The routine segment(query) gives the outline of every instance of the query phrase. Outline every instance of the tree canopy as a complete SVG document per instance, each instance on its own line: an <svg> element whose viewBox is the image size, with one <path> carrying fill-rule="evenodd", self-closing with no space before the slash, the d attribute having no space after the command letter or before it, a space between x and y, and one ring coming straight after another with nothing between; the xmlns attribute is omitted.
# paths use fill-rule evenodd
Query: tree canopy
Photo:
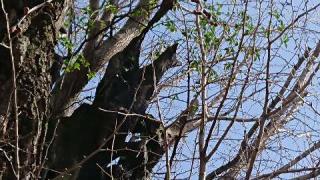
<svg viewBox="0 0 320 180"><path fill-rule="evenodd" d="M319 72L320 64L319 17L320 3L315 0L290 1L206 0L128 0L0 0L0 179L202 179L255 179L288 178L305 179L318 177L320 173L319 164L320 133L319 108Z"/></svg>

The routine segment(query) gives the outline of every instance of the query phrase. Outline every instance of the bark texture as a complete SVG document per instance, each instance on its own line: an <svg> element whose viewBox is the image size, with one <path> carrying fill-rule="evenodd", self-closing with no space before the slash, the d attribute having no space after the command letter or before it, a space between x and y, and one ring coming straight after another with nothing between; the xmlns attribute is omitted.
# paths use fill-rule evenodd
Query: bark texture
<svg viewBox="0 0 320 180"><path fill-rule="evenodd" d="M31 9L35 6L36 10L26 15L20 14L21 8L19 3L10 5L6 2L1 14L1 63L1 90L0 94L1 104L0 108L1 118L1 143L2 151L1 156L2 167L1 172L4 179L10 179L14 177L33 178L37 177L39 173L39 167L43 161L42 151L46 137L47 124L50 114L49 102L50 96L50 92L51 76L49 72L53 62L54 48L56 41L55 28L59 28L57 23L59 20L58 16L62 14L64 1L57 1L47 4L40 1L35 1L29 4ZM6 22L8 22L11 38L7 33ZM17 96L17 102L12 101L16 90ZM5 13L10 17L5 19ZM12 78L15 77L15 85ZM14 60L12 65L11 56ZM14 117L17 115L18 120Z"/></svg>
<svg viewBox="0 0 320 180"><path fill-rule="evenodd" d="M65 177L73 179L108 179L112 177L127 179L136 179L147 178L153 167L160 159L165 151L165 129L160 121L145 113L158 82L167 70L181 64L176 58L177 43L170 46L152 63L144 67L139 67L139 59L142 41L149 30L157 22L173 7L174 1L163 1L149 21L149 16L154 10L148 1L141 0L136 8L145 10L140 15L130 18L120 31L114 36L101 43L99 47L93 46L101 36L91 34L91 40L87 42L84 51L85 58L90 62L90 70L96 72L109 61L108 67L103 78L99 84L93 104L82 104L69 117L64 108L71 103L88 81L86 68L67 74L61 79L57 73L61 65L61 57L55 54L54 49L57 43L57 34L70 7L73 2L60 0L44 2L39 0L20 5L4 3L5 9L1 12L0 25L0 35L1 39L0 52L0 90L1 139L0 144L1 150L0 157L1 161L0 172L1 177L5 179L21 178L26 179L34 179L41 178L45 179ZM31 9L30 13L25 15L21 11L27 6ZM102 16L110 21L111 14L107 12ZM136 134L130 141L126 141L127 136L134 133ZM17 93L17 105L14 101L13 94ZM117 163L110 164L111 160L119 158ZM96 7L95 1L91 1L92 8ZM4 28L9 20L9 29ZM57 85L51 89L53 82ZM6 12L9 18L4 18ZM99 33L99 28L94 30Z"/></svg>

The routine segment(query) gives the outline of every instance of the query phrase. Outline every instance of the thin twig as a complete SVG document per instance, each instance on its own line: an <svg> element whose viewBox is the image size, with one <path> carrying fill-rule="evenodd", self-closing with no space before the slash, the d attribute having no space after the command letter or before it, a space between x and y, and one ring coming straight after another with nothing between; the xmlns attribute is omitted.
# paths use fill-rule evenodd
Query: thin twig
<svg viewBox="0 0 320 180"><path fill-rule="evenodd" d="M16 145L15 149L16 163L16 178L19 180L20 178L20 167L19 148L19 131L18 112L17 94L16 75L15 64L13 55L12 46L12 41L10 31L10 24L9 20L8 15L5 9L3 0L1 0L1 4L2 10L5 16L7 33L8 35L9 47L10 55L12 76L13 90L13 110L15 122L15 137Z"/></svg>
<svg viewBox="0 0 320 180"><path fill-rule="evenodd" d="M267 57L266 70L265 87L266 87L264 104L262 117L263 117L259 123L259 132L255 146L252 155L251 155L249 164L245 179L248 180L249 180L250 177L253 169L254 163L256 159L257 153L259 152L260 146L264 133L264 126L267 118L266 118L270 110L269 106L268 108L269 100L269 91L270 81L269 83L270 77L270 72L271 52L271 47L272 43L270 39L271 31L271 27L273 15L272 16L273 5L273 1L271 1L271 10L268 28L267 38L268 40Z"/></svg>

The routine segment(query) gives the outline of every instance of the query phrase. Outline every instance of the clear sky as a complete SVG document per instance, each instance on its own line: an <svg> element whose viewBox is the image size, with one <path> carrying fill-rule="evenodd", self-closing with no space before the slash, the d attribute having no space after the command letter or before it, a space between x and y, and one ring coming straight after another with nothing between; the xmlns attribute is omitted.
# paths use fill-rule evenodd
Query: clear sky
<svg viewBox="0 0 320 180"><path fill-rule="evenodd" d="M174 42L179 42L178 57L184 66L172 69L163 79L164 83L174 79L173 83L168 85L158 96L160 104L162 117L168 123L173 120L186 106L187 75L181 76L186 71L188 58L192 61L198 62L200 58L199 47L195 41L197 37L195 30L195 16L183 10L177 10L170 13L148 34L143 46L144 50L141 56L141 63L145 64L146 60L150 60L155 50L161 49ZM258 157L255 170L262 172L270 172L270 169L279 166L278 162L286 163L291 158L310 146L314 141L318 141L320 132L319 115L316 110L320 110L318 97L319 91L319 75L317 75L309 89L309 94L304 104L287 125L280 129L281 132L274 136L268 141L267 148L262 155ZM271 93L270 100L272 100L287 78L292 67L307 47L313 48L319 39L320 8L298 21L297 25L287 31L286 36L289 42L283 43L284 39L278 39L272 49L272 60L270 65L271 81ZM256 40L256 47L260 49L260 55L254 63L250 76L248 85L244 93L244 99L237 116L245 118L256 118L260 116L263 110L265 65L267 57L267 41L262 32L268 26L270 9L270 1L263 1L260 12L258 3L254 1L249 3L248 12L253 28L257 25L260 13L261 25L259 31L261 31ZM249 130L253 123L238 123L234 124L224 142L208 164L208 173L230 160L239 148L239 144L243 138L245 132ZM192 169L194 174L191 179L197 179L198 161L196 160L191 168L194 148L197 148L197 131L193 131L182 140L177 161L171 173L178 179L183 179L189 176L189 170ZM303 0L295 1L275 0L274 8L273 28L289 25L297 16L316 4L319 0ZM206 103L215 105L208 110L213 116L219 103L213 102L217 93L221 91L228 79L228 61L222 61L209 68L215 74L213 83L208 86L208 99ZM231 6L234 1L219 1L207 0L206 4L217 8L222 3L221 14L217 15L218 21L225 22L231 27L231 33L235 29L234 25L242 21L238 14L244 9L243 1L236 1L237 6ZM232 88L221 112L222 114L227 112L234 107L248 70L248 63L241 70L236 78L236 83ZM95 88L101 77L100 72L86 87L81 97L94 96ZM225 41L219 49L211 49L208 53L208 61L215 61L214 54L225 55L230 43ZM210 146L215 146L216 141L224 131L229 121L219 121ZM191 86L194 91L199 91L199 74L195 69L191 74ZM297 168L306 166L318 159L319 152L317 151L296 166ZM187 1L178 1L184 9L195 10L194 4ZM150 105L149 113L158 118L157 103ZM183 32L185 32L185 24L189 28L190 40L188 49ZM223 28L219 24L213 31L216 37L220 37ZM246 47L252 46L253 36L247 36L244 42ZM176 32L170 32L167 28L169 22L174 22ZM165 163L161 162L155 169L162 169L154 172L165 172ZM239 63L244 61L245 54L241 53L238 58ZM204 33L209 32L212 27L208 26L203 29ZM282 175L284 179L292 178L292 175ZM83 8L86 4L82 1L77 4ZM275 30L271 36L275 37L280 33ZM235 39L239 40L241 34L236 34ZM232 117L234 112L232 109L228 116ZM79 36L77 42L81 41L81 36ZM160 178L164 174L154 176ZM236 46L230 47L236 51ZM307 105L311 103L313 108ZM198 157L197 151L194 157ZM192 92L191 97L196 93Z"/></svg>

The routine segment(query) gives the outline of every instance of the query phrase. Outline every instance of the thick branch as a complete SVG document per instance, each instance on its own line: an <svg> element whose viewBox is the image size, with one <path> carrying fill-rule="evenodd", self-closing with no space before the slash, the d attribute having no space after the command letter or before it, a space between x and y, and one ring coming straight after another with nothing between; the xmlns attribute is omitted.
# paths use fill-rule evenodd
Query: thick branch
<svg viewBox="0 0 320 180"><path fill-rule="evenodd" d="M146 0L141 0L134 11L142 11L145 13L141 13L141 15L130 18L118 33L113 37L111 37L104 41L100 47L96 50L85 56L85 57L90 64L90 72L98 72L103 66L105 64L116 54L124 49L130 43L133 38L138 36L141 32L141 30L146 22L150 13L151 9L148 8L150 2ZM74 71L70 73L66 74L61 84L57 85L54 92L53 101L53 109L56 114L62 113L65 109L73 100L73 98L76 98L79 93L89 80L87 76L88 72L87 68L82 67L80 71Z"/></svg>

